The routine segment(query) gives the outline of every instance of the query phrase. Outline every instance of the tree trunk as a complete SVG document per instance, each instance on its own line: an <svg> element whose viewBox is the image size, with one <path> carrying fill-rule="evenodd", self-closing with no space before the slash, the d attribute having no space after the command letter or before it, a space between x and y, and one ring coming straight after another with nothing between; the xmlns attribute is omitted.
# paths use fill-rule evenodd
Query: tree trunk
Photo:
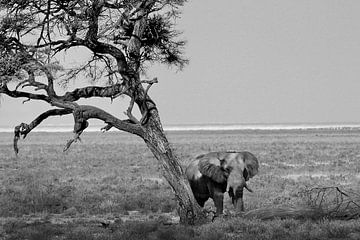
<svg viewBox="0 0 360 240"><path fill-rule="evenodd" d="M163 173L163 175L170 185L175 193L179 206L178 212L180 217L180 221L182 224L186 224L195 225L193 224L204 222L206 217L204 213L196 201L194 197L188 181L185 176L184 172L177 159L173 154L161 125L157 111L153 111L151 118L146 125L146 135L144 139L147 145L161 165Z"/></svg>

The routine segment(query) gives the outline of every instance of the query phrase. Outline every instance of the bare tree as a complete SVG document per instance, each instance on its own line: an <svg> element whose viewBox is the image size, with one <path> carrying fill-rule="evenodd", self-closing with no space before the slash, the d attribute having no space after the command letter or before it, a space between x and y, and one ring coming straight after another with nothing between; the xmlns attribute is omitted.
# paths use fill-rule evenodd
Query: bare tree
<svg viewBox="0 0 360 240"><path fill-rule="evenodd" d="M0 31L0 92L13 98L22 98L46 102L55 108L41 114L29 124L23 123L15 127L14 150L18 153L18 141L21 136L25 137L45 119L51 116L72 114L74 118L74 138L68 141L64 149L68 149L88 126L88 119L100 119L106 124L102 129L106 131L113 127L137 135L143 139L163 168L163 175L172 187L178 200L181 222L191 224L200 220L204 217L192 194L190 187L164 133L156 105L149 95L149 88L157 82L157 78L150 79L142 79L144 70L150 63L158 62L177 67L181 69L187 62L182 53L185 42L178 39L180 33L174 29L174 22L180 13L179 9L187 0L0 0L0 12L1 16ZM126 96L131 99L126 114L128 119L120 119L97 107L77 103L79 99L97 97L114 99L120 96ZM91 58L80 66L68 68L56 56L63 56L68 50L86 48L91 54ZM101 86L90 84L86 87L78 88L60 95L54 90L54 84L66 85L69 81L85 77L94 82L107 82ZM139 120L133 115L133 109L137 106L142 116Z"/></svg>

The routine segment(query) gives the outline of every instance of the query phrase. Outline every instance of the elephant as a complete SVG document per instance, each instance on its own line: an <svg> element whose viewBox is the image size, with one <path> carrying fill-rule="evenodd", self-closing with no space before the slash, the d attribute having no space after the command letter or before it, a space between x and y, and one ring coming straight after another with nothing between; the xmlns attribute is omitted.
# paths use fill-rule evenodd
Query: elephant
<svg viewBox="0 0 360 240"><path fill-rule="evenodd" d="M199 205L203 208L205 203L209 198L213 199L216 209L216 216L223 214L223 203L224 193L228 192L234 206L237 211L244 211L243 194L243 188L245 188L252 193L252 190L247 186L246 181L253 177L258 173L259 163L256 157L252 153L245 151L239 152L229 151L227 152L211 152L197 156L188 166L185 171L186 175L195 198Z"/></svg>

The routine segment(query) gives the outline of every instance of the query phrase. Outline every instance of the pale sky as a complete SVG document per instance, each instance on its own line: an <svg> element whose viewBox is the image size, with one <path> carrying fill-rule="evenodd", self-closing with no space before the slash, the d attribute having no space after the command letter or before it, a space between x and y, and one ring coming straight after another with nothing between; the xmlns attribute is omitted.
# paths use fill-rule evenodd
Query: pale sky
<svg viewBox="0 0 360 240"><path fill-rule="evenodd" d="M288 123L311 122L360 122L360 106L360 0L230 0L222 1L208 0L206 1L189 1L184 8L182 17L178 22L178 29L183 30L183 38L187 40L186 53L191 63L181 72L176 72L166 67L155 67L148 70L149 77L158 77L160 83L153 86L149 93L156 102L159 109L163 124L236 123ZM13 126L23 122L28 122L50 107L45 104L33 101L22 105L20 99L14 100L3 96L0 108L0 125ZM125 99L120 99L111 104L109 100L101 100L91 101L123 119L124 105L119 103ZM71 117L56 118L45 123L66 123L71 123Z"/></svg>

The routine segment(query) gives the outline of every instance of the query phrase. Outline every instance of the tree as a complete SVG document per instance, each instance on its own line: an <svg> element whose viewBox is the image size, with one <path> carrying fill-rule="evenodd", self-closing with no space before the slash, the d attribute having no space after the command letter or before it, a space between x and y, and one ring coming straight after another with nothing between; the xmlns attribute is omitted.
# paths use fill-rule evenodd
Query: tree
<svg viewBox="0 0 360 240"><path fill-rule="evenodd" d="M17 143L20 137L25 137L47 117L72 114L74 118L74 138L67 142L64 150L68 149L73 142L77 141L82 133L89 126L88 119L101 119L106 125L101 129L105 131L114 128L134 134L143 139L163 168L163 175L174 191L178 201L181 222L190 224L200 220L204 217L192 194L190 187L164 133L156 105L147 92L153 84L157 83L157 78L143 80L145 68L151 63L158 62L182 69L187 62L182 53L185 42L178 39L180 33L174 29L174 22L180 13L179 9L187 0L0 0L0 12L1 16L0 29L0 93L15 98L43 101L55 107L41 114L29 124L23 123L15 127L14 144L15 153L19 151ZM98 97L114 99L120 96L126 96L131 99L126 114L128 119L122 120L95 106L77 104L78 99ZM59 61L58 57L73 49L86 48L91 54L91 58L81 65L69 68ZM60 95L54 90L54 84L61 84L66 86L69 81L85 77L94 82L107 82L102 86L89 86L72 90ZM138 120L133 114L134 105L138 107L142 117Z"/></svg>

